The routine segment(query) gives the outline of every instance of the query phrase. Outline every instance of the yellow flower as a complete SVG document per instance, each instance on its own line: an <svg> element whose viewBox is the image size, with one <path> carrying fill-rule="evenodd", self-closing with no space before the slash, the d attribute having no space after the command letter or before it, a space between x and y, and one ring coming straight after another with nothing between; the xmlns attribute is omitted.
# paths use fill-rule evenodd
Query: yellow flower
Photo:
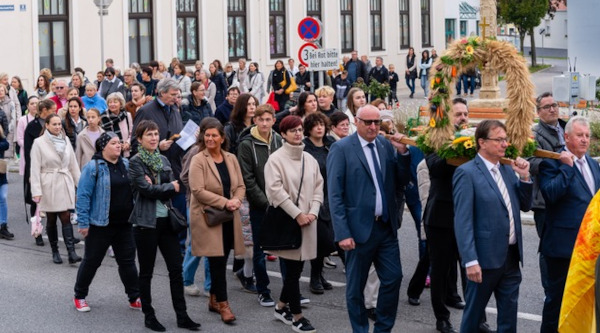
<svg viewBox="0 0 600 333"><path fill-rule="evenodd" d="M528 138L528 143L534 143L535 142L532 138Z"/></svg>
<svg viewBox="0 0 600 333"><path fill-rule="evenodd" d="M429 125L431 128L435 128L436 124L436 122L434 118L432 117L430 120Z"/></svg>
<svg viewBox="0 0 600 333"><path fill-rule="evenodd" d="M474 48L472 46L468 45L467 45L465 49L465 50L467 54L472 55L474 52Z"/></svg>
<svg viewBox="0 0 600 333"><path fill-rule="evenodd" d="M475 40L477 43L481 43L481 39L478 35L478 38L477 36Z"/></svg>
<svg viewBox="0 0 600 333"><path fill-rule="evenodd" d="M470 149L473 148L473 141L469 139L468 141L464 142L464 144L463 144L466 149Z"/></svg>
<svg viewBox="0 0 600 333"><path fill-rule="evenodd" d="M431 78L430 82L430 86L432 90L434 87L434 78Z"/></svg>
<svg viewBox="0 0 600 333"><path fill-rule="evenodd" d="M470 137L466 136L461 137L457 138L452 141L452 144L456 144L455 145L460 143L463 142L470 140Z"/></svg>

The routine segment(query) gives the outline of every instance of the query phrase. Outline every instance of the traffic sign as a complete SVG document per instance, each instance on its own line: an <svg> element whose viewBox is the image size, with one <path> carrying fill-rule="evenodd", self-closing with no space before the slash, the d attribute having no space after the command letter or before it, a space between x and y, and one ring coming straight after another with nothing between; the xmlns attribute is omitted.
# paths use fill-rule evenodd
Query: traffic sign
<svg viewBox="0 0 600 333"><path fill-rule="evenodd" d="M299 22L298 29L298 34L300 38L307 42L311 42L316 40L320 38L322 30L321 23L320 21L312 17L306 17Z"/></svg>
<svg viewBox="0 0 600 333"><path fill-rule="evenodd" d="M339 68L339 53L338 49L332 48L330 49L315 49L307 50L306 55L308 59L304 61L308 63L308 67L311 71L324 70L330 70L334 69Z"/></svg>
<svg viewBox="0 0 600 333"><path fill-rule="evenodd" d="M308 60L309 60L309 56L308 55L309 51L318 49L318 48L315 44L311 43L305 43L299 48L298 55L299 62L306 67L309 67Z"/></svg>

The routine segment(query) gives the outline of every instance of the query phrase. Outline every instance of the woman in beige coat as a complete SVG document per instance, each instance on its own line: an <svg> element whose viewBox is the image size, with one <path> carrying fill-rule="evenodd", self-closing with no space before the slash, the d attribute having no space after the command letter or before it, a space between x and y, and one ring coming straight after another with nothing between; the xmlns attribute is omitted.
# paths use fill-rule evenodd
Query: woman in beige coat
<svg viewBox="0 0 600 333"><path fill-rule="evenodd" d="M275 207L280 207L290 216L295 218L302 231L302 243L300 248L292 250L271 251L271 253L279 256L286 268L281 295L275 309L275 317L288 325L293 325L294 330L298 332L312 332L316 331L307 319L303 317L300 304L299 280L305 261L317 258L317 218L323 198L323 182L318 163L309 153L304 152L302 119L297 116L287 116L281 121L280 126L281 135L285 141L284 145L270 156L265 166L265 191L270 204ZM299 199L297 198L301 180L302 184Z"/></svg>
<svg viewBox="0 0 600 333"><path fill-rule="evenodd" d="M240 168L236 156L221 149L222 145L227 141L223 126L218 122L214 122L207 125L199 136L199 146L200 152L192 158L189 170L189 185L191 190L190 203L190 219L192 243L192 255L197 256L207 256L209 262L211 278L211 286L209 304L209 311L220 313L222 321L226 323L234 322L235 318L228 303L226 280L226 265L230 250L234 249L234 255L243 255L245 251L241 227L240 207L245 194L245 187ZM227 210L233 212L233 219L212 227L208 225L204 215L204 209L209 207Z"/></svg>
<svg viewBox="0 0 600 333"><path fill-rule="evenodd" d="M35 140L31 150L31 174L30 181L33 201L39 204L39 210L45 212L47 217L47 233L52 250L53 262L61 265L62 260L58 251L58 242L57 219L60 218L62 225L62 232L65 244L68 251L68 260L71 265L82 260L76 253L74 245L73 229L70 220L70 210L75 209L75 188L80 178L80 170L76 161L74 152L68 140L62 132L62 123L60 117L56 114L52 114L45 119L45 133Z"/></svg>

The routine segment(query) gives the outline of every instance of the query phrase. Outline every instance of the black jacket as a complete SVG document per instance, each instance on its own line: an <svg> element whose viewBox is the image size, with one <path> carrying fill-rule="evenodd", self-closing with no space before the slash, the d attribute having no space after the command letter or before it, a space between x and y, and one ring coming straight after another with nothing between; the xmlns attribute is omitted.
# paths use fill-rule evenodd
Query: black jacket
<svg viewBox="0 0 600 333"><path fill-rule="evenodd" d="M388 70L383 64L379 70L377 67L373 67L370 72L369 75L369 82L373 79L374 79L380 83L388 83L389 81L389 74Z"/></svg>
<svg viewBox="0 0 600 333"><path fill-rule="evenodd" d="M452 180L456 167L448 164L445 159L441 158L435 153L431 153L425 157L426 163L428 167L431 181L429 195L425 208L423 218L425 225L431 227L454 229L454 214L453 195Z"/></svg>
<svg viewBox="0 0 600 333"><path fill-rule="evenodd" d="M133 210L129 218L129 222L140 227L152 228L156 228L156 200L167 201L174 197L177 193L172 182L174 178L170 163L165 156L161 155L163 166L163 170L159 173L160 181L158 185L153 173L142 161L140 157L136 155L130 159L129 168L129 178L132 186L134 201L135 201ZM145 180L145 175L152 179L152 185Z"/></svg>
<svg viewBox="0 0 600 333"><path fill-rule="evenodd" d="M181 115L183 123L187 123L188 120L193 120L198 126L202 120L206 117L213 117L211 107L207 100L203 99L199 105L195 105L195 103L192 95L188 96L189 103L183 107L183 111Z"/></svg>

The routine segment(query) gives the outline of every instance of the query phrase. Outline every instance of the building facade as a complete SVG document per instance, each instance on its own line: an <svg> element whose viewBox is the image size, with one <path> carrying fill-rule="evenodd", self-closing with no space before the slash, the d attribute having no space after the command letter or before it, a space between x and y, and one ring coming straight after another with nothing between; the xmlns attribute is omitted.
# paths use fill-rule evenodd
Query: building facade
<svg viewBox="0 0 600 333"><path fill-rule="evenodd" d="M567 15L568 17L567 7L561 3L559 7L555 13L553 19L548 16L543 18L539 26L534 29L534 34L536 50L538 56L567 57L568 51L568 24ZM531 48L531 38L528 34L524 41L524 51L527 55Z"/></svg>
<svg viewBox="0 0 600 333"><path fill-rule="evenodd" d="M93 78L96 72L104 67L104 58L112 58L118 68L128 67L131 62L146 63L153 59L163 61L168 64L175 55L190 67L198 59L208 62L217 59L226 62L244 58L258 63L261 71L269 71L278 59L298 58L298 50L305 42L298 37L297 24L306 16L317 17L322 23L321 48L339 48L344 56L354 49L372 58L382 55L385 64L396 63L401 72L408 47L413 46L417 52L436 47L444 49L444 3L440 0L192 0L102 0L110 4L101 21L97 5L101 0L23 0L18 4L0 5L0 27L4 32L4 41L8 46L0 59L0 70L21 77L27 90L32 90L40 68L49 67L56 77L69 76L75 67L83 67L88 77Z"/></svg>
<svg viewBox="0 0 600 333"><path fill-rule="evenodd" d="M445 12L445 19L444 23L445 35L445 44L449 43L454 40L479 34L480 23L479 4L478 0L448 0L444 2Z"/></svg>

